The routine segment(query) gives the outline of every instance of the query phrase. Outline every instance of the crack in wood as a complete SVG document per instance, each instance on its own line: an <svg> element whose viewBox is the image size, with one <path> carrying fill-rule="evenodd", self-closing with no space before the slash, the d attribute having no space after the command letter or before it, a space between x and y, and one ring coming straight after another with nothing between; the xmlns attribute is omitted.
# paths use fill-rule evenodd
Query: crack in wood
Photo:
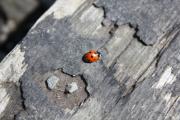
<svg viewBox="0 0 180 120"><path fill-rule="evenodd" d="M169 108L167 112L165 113L164 118L166 118L166 117L169 113L175 104L177 102L178 98L180 98L180 97L177 97L176 98Z"/></svg>

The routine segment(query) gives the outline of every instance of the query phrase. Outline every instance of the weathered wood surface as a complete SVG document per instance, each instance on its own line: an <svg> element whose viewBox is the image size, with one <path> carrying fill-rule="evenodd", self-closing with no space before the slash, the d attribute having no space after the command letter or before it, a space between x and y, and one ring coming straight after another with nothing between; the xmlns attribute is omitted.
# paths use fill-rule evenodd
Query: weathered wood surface
<svg viewBox="0 0 180 120"><path fill-rule="evenodd" d="M21 44L18 45L0 64L0 80L1 85L0 100L0 115L3 119L7 119L7 114L14 115L16 120L113 120L180 120L180 114L179 99L180 91L180 37L179 33L180 27L180 4L179 0L129 0L125 1L121 0L101 0L97 1L85 0L58 0L37 22L29 32ZM60 94L56 91L48 91L45 86L45 81L48 75L58 74L60 78L67 79L68 81L79 80L84 81L87 86L86 90L88 97L79 104L75 105L74 108L65 108L67 103L57 99L55 95ZM102 60L96 63L89 64L82 61L82 55L90 49L98 49L102 54ZM12 90L16 91L17 96L13 96ZM13 112L10 108L16 108Z"/></svg>

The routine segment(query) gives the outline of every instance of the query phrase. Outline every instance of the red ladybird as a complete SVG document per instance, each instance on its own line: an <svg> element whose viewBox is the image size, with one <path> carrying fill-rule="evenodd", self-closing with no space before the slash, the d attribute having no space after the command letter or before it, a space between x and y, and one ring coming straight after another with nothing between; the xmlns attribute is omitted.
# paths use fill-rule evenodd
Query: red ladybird
<svg viewBox="0 0 180 120"><path fill-rule="evenodd" d="M86 53L83 57L83 60L86 62L90 63L97 62L99 59L100 61L101 56L100 53L95 50L90 50L90 51Z"/></svg>

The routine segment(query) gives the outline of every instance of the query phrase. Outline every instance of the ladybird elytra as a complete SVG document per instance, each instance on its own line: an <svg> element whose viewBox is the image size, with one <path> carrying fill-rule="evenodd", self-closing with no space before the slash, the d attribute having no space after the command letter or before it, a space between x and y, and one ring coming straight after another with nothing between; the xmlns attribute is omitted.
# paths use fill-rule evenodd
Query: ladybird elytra
<svg viewBox="0 0 180 120"><path fill-rule="evenodd" d="M98 62L96 61L100 60L101 56L100 53L95 50L90 50L89 52L85 53L84 57L83 55L83 60L88 63Z"/></svg>

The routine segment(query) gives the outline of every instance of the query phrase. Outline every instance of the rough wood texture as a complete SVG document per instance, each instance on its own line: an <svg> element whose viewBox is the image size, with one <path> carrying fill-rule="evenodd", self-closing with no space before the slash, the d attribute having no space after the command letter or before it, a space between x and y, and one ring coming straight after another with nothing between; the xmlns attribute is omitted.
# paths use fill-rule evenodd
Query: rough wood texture
<svg viewBox="0 0 180 120"><path fill-rule="evenodd" d="M15 115L15 120L37 120L41 119L46 120L180 120L179 108L180 82L179 84L180 72L180 37L179 32L180 28L179 24L180 4L178 0L161 0L157 1L153 0L129 0L125 1L121 0L105 0L101 1L79 0L59 0L45 13L29 32L21 44L16 47L4 60L0 65L1 71L0 77L2 86L6 82L9 84L13 83L18 86L20 81L21 96L23 101L23 108L16 106L21 111ZM49 73L53 74L56 70L63 74L58 77L69 75L68 80L72 81L75 79L82 80L86 86L87 98L73 108L64 108L61 101L55 102L51 101L56 97L49 97L49 93L44 86L46 79L43 77ZM102 60L96 63L89 64L82 61L82 55L90 49L96 49L102 53ZM8 102L12 99L11 94L8 95L2 94L0 98L1 111L1 116L8 113L7 107L15 107ZM5 88L3 93L8 93Z"/></svg>

